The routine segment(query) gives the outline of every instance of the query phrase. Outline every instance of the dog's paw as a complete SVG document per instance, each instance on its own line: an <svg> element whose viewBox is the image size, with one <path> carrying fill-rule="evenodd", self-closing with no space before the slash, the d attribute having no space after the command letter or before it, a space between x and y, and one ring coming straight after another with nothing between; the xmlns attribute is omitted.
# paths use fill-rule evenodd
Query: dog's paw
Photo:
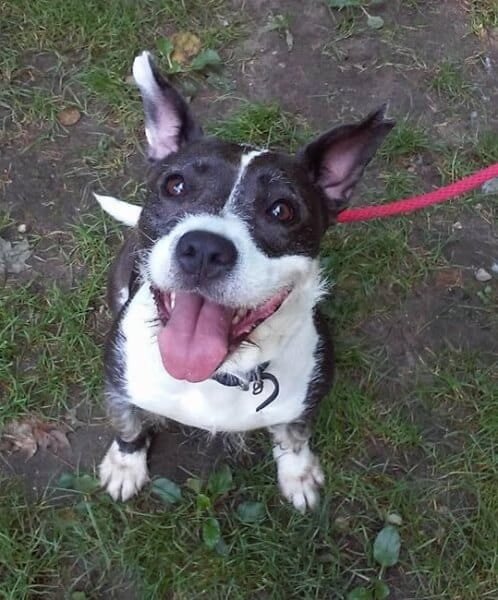
<svg viewBox="0 0 498 600"><path fill-rule="evenodd" d="M116 441L113 442L99 467L100 483L104 487L114 500L119 500L126 501L139 491L149 479L147 468L147 450L146 448L130 453L125 453L120 450Z"/></svg>
<svg viewBox="0 0 498 600"><path fill-rule="evenodd" d="M283 449L277 445L274 449L274 456L277 462L279 487L284 497L293 504L299 512L304 513L307 508L313 509L318 505L319 499L319 488L324 484L324 475L319 463L318 458L312 453L306 444L297 452L290 450Z"/></svg>

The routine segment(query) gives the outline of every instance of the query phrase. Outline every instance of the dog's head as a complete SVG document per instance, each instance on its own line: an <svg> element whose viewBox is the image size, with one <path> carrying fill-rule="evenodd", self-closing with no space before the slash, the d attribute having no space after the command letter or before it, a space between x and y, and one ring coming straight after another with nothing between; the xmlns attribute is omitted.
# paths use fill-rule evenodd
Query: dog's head
<svg viewBox="0 0 498 600"><path fill-rule="evenodd" d="M284 313L291 311L296 320L296 302L311 310L317 295L317 257L322 236L348 202L354 187L382 141L394 124L385 118L383 108L371 114L363 121L331 130L314 140L295 156L205 137L182 97L158 72L149 54L145 51L134 60L133 74L143 99L148 153L152 166L148 196L143 209L109 198L101 202L103 208L128 225L137 225L142 249L141 273L153 291L161 325L158 341L164 366L173 377L199 382L208 378L248 340L258 343L258 333L271 324L277 329L289 325Z"/></svg>

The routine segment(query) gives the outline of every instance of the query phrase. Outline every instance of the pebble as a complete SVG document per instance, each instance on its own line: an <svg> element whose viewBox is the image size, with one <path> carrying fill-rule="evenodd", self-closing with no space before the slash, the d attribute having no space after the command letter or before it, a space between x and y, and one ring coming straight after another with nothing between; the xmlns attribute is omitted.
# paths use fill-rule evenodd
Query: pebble
<svg viewBox="0 0 498 600"><path fill-rule="evenodd" d="M397 526L401 526L403 521L402 522L402 518L399 514L395 513L392 513L388 514L386 519L387 523L393 525Z"/></svg>
<svg viewBox="0 0 498 600"><path fill-rule="evenodd" d="M18 225L17 230L20 234L22 234L26 233L27 229L27 225L23 223Z"/></svg>
<svg viewBox="0 0 498 600"><path fill-rule="evenodd" d="M481 189L484 194L493 194L498 193L498 177L487 181L483 184Z"/></svg>
<svg viewBox="0 0 498 600"><path fill-rule="evenodd" d="M497 273L498 275L498 262L494 262L492 266L491 267L491 271L492 269L493 273Z"/></svg>
<svg viewBox="0 0 498 600"><path fill-rule="evenodd" d="M475 275L475 279L480 282L484 283L489 281L492 279L492 275L485 269L484 268L480 268L476 271Z"/></svg>

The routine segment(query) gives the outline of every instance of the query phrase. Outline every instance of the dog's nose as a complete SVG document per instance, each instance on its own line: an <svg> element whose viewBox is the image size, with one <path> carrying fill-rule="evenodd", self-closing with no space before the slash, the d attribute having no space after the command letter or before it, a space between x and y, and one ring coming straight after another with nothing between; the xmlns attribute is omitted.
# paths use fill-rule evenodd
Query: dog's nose
<svg viewBox="0 0 498 600"><path fill-rule="evenodd" d="M233 242L220 235L206 231L199 230L196 230L185 233L179 240L176 247L176 255L177 261L183 271L190 275L197 275L199 281L219 277L229 272L235 265L237 258L237 251Z"/></svg>

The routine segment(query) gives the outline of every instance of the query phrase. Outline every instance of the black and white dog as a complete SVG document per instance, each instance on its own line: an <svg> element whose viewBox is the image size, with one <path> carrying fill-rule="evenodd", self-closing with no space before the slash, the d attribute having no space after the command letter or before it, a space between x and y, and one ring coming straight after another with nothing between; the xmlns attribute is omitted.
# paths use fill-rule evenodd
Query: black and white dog
<svg viewBox="0 0 498 600"><path fill-rule="evenodd" d="M133 75L142 95L151 171L148 196L143 208L109 197L97 196L102 208L123 223L133 227L112 269L109 289L110 303L116 317L108 342L105 360L106 390L110 417L117 435L100 466L100 481L114 499L127 500L147 482L147 454L150 422L166 418L210 432L241 432L266 427L272 435L280 489L299 511L316 505L324 478L318 459L309 448L311 419L322 397L330 390L334 371L332 347L318 304L325 291L318 260L320 240L349 199L355 183L393 125L382 108L358 123L334 128L313 141L295 156L205 137L183 98L158 72L149 54L145 51L134 60Z"/></svg>

